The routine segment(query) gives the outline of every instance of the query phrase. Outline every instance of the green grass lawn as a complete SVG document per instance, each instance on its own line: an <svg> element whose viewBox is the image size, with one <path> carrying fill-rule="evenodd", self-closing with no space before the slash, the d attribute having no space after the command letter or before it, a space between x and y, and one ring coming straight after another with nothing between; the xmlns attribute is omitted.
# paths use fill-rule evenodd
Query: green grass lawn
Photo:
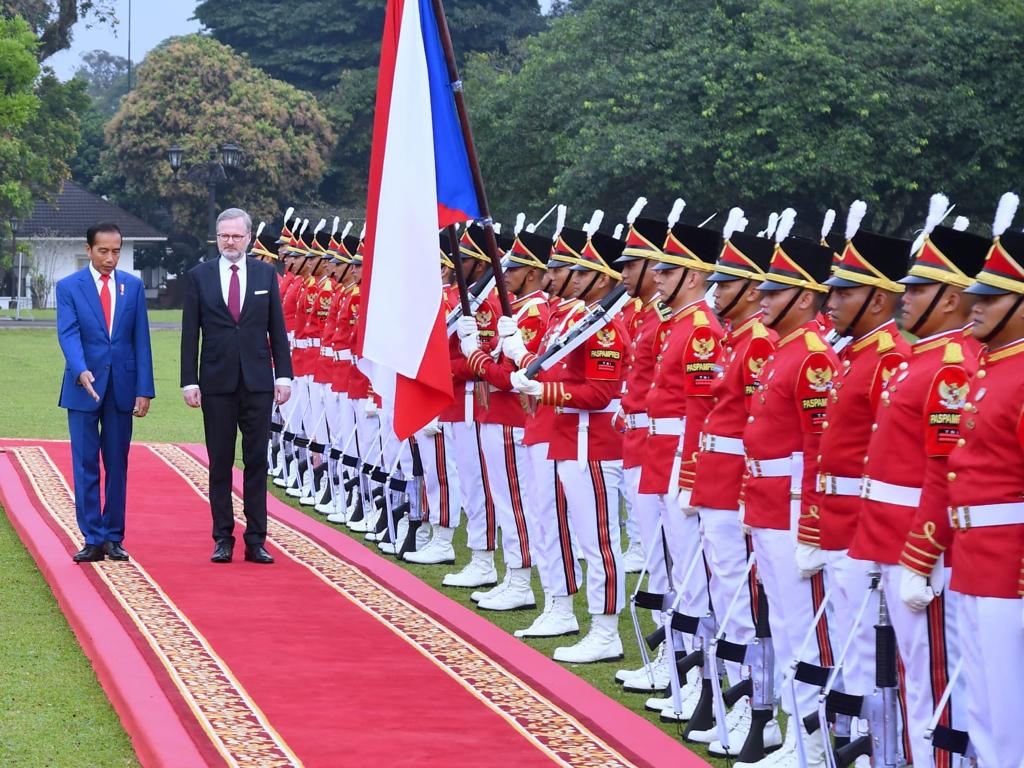
<svg viewBox="0 0 1024 768"><path fill-rule="evenodd" d="M116 766L136 764L128 740L41 574L21 545L5 516L0 515L0 678L0 766ZM66 417L57 404L63 361L52 329L5 329L0 324L0 436L67 438ZM152 332L157 396L147 417L135 420L134 437L140 440L187 442L202 442L201 413L184 405L178 387L178 331ZM619 622L627 658L619 663L575 666L571 669L601 691L647 717L674 737L678 732L676 726L660 724L656 716L642 711L644 695L624 693L612 677L619 666L638 667L640 660L627 610ZM448 567L401 565L463 605L475 609L467 590L442 589L440 582ZM483 613L492 622L509 632L528 625L537 612ZM529 645L548 655L566 639L529 639ZM468 560L464 526L456 535L457 569ZM583 594L576 599L576 610L584 631L589 622ZM275 495L296 507L296 501L274 488ZM636 576L627 577L627 592L633 591ZM535 594L541 599L539 580L534 577ZM324 519L307 508L301 508L312 517Z"/></svg>
<svg viewBox="0 0 1024 768"><path fill-rule="evenodd" d="M149 309L148 316L150 323L162 322L167 323L180 323L182 313L181 309ZM52 321L56 319L56 309L43 309L23 310L20 316L24 319ZM0 310L0 318L14 318L15 314L13 310Z"/></svg>

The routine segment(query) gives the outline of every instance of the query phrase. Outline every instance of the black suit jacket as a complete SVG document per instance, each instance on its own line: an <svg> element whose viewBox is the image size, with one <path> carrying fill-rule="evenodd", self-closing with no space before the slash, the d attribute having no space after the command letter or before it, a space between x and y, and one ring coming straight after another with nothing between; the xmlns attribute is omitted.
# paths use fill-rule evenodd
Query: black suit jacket
<svg viewBox="0 0 1024 768"><path fill-rule="evenodd" d="M201 263L186 274L181 342L181 387L198 384L203 394L228 394L236 391L241 376L246 388L253 392L273 391L275 378L292 378L292 368L276 272L272 266L251 258L246 259L246 291L238 324L234 321L223 298L217 259Z"/></svg>

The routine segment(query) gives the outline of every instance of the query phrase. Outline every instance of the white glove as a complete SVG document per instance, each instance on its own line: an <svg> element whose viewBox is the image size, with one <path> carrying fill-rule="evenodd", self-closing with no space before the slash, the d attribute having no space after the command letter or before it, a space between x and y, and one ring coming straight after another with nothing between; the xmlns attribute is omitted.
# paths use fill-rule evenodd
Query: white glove
<svg viewBox="0 0 1024 768"><path fill-rule="evenodd" d="M912 612L920 612L926 609L933 599L935 595L926 578L908 569L903 569L900 588L900 598Z"/></svg>
<svg viewBox="0 0 1024 768"><path fill-rule="evenodd" d="M543 387L542 383L528 378L523 370L519 370L512 373L510 377L510 383L514 390L518 392L529 396L540 397L543 391Z"/></svg>
<svg viewBox="0 0 1024 768"><path fill-rule="evenodd" d="M468 359L471 355L471 354L479 349L479 333L475 331L468 335L462 336L462 328L459 329L460 341L460 348L463 355Z"/></svg>
<svg viewBox="0 0 1024 768"><path fill-rule="evenodd" d="M478 325L475 317L471 316L468 317L464 316L458 319L457 324L457 333L460 339L473 335L478 335Z"/></svg>
<svg viewBox="0 0 1024 768"><path fill-rule="evenodd" d="M372 397L367 398L364 406L364 414L369 417L371 417L379 415L379 410L377 405Z"/></svg>
<svg viewBox="0 0 1024 768"><path fill-rule="evenodd" d="M433 437L442 432L442 429L437 418L436 417L422 428L423 434L428 437Z"/></svg>
<svg viewBox="0 0 1024 768"><path fill-rule="evenodd" d="M503 338L518 335L518 326L516 321L513 317L507 316L501 316L498 321L497 328L498 335Z"/></svg>
<svg viewBox="0 0 1024 768"><path fill-rule="evenodd" d="M738 521L745 535L750 535L751 531L751 527L745 524L745 506L743 502L740 502L738 512Z"/></svg>
<svg viewBox="0 0 1024 768"><path fill-rule="evenodd" d="M824 568L827 558L823 550L801 542L798 542L796 546L796 563L802 579L809 579Z"/></svg>
<svg viewBox="0 0 1024 768"><path fill-rule="evenodd" d="M510 359L518 366L527 353L527 349L520 333L519 334L518 327L513 335L505 336L502 341L501 348L505 355Z"/></svg>
<svg viewBox="0 0 1024 768"><path fill-rule="evenodd" d="M944 555L940 555L929 577L929 583L935 596L941 595L946 582L946 575L944 561Z"/></svg>

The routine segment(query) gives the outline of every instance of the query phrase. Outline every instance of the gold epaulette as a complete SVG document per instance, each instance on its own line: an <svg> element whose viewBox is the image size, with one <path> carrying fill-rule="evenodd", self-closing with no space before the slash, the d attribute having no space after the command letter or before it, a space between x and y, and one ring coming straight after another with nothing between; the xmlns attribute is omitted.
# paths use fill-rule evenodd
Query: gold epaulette
<svg viewBox="0 0 1024 768"><path fill-rule="evenodd" d="M710 325L707 315L701 310L695 310L693 317L693 324L697 327L704 327Z"/></svg>
<svg viewBox="0 0 1024 768"><path fill-rule="evenodd" d="M878 352L883 353L887 352L896 347L892 336L889 332L883 331L879 333L877 349Z"/></svg>
<svg viewBox="0 0 1024 768"><path fill-rule="evenodd" d="M752 338L768 338L770 335L768 331L762 323L759 321L754 323L751 329Z"/></svg>
<svg viewBox="0 0 1024 768"><path fill-rule="evenodd" d="M945 364L958 364L964 362L964 356L961 345L956 342L948 342L944 349L942 362Z"/></svg>
<svg viewBox="0 0 1024 768"><path fill-rule="evenodd" d="M803 336L808 351L813 352L823 352L828 348L816 333L808 332Z"/></svg>

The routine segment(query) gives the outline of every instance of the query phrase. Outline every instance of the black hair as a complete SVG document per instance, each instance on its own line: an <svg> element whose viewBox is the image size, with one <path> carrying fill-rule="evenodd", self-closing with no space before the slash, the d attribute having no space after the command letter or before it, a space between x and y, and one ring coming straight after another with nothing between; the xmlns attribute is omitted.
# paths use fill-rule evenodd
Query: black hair
<svg viewBox="0 0 1024 768"><path fill-rule="evenodd" d="M109 222L104 222L95 225L89 228L86 233L87 244L91 247L95 244L96 235L102 232L113 233L117 233L119 237L123 239L121 231L115 223Z"/></svg>

